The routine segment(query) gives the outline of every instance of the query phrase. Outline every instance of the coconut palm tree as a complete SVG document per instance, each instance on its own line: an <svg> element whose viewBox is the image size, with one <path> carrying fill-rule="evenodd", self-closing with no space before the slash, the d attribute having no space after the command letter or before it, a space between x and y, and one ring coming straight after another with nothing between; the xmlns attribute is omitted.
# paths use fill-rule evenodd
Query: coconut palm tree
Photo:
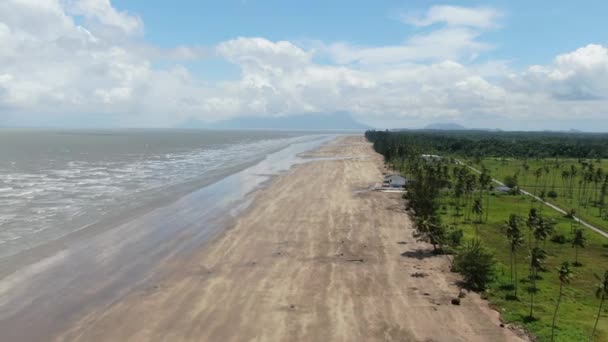
<svg viewBox="0 0 608 342"><path fill-rule="evenodd" d="M478 238L479 223L480 224L481 223L484 209L483 208L482 203L480 199L475 199L472 208L472 212L477 216L477 220L473 223L475 223L475 227L476 237Z"/></svg>
<svg viewBox="0 0 608 342"><path fill-rule="evenodd" d="M416 231L414 236L419 239L431 243L433 247L433 251L436 253L442 249L442 245L444 241L445 229L441 224L438 217L432 216L433 217L421 218L416 219ZM436 247L439 246L439 249Z"/></svg>
<svg viewBox="0 0 608 342"><path fill-rule="evenodd" d="M522 185L527 185L527 175L529 171L530 167L526 160L524 160L524 162L522 166L524 172L523 173L523 180Z"/></svg>
<svg viewBox="0 0 608 342"><path fill-rule="evenodd" d="M538 224L539 217L536 208L531 208L529 212L527 221L526 222L528 229L528 241L529 249L532 249L532 233L535 229Z"/></svg>
<svg viewBox="0 0 608 342"><path fill-rule="evenodd" d="M573 163L570 167L570 173L569 171L570 177L569 192L569 196L572 201L573 198L573 188L575 179L578 174L578 170L576 166Z"/></svg>
<svg viewBox="0 0 608 342"><path fill-rule="evenodd" d="M602 168L598 167L595 174L593 178L594 188L594 193L593 195L595 204L597 205L598 203L598 189L604 178L604 172Z"/></svg>
<svg viewBox="0 0 608 342"><path fill-rule="evenodd" d="M555 324L560 303L562 298L564 285L569 284L573 276L568 263L567 261L563 262L560 268L557 268L559 281L560 281L559 293L553 317L552 324L551 341L554 341L555 331Z"/></svg>
<svg viewBox="0 0 608 342"><path fill-rule="evenodd" d="M543 168L539 168L534 171L535 181L534 189L533 193L536 198L537 195L537 190L539 181L542 176L544 170ZM533 197L532 202L532 206L533 204L535 199Z"/></svg>
<svg viewBox="0 0 608 342"><path fill-rule="evenodd" d="M492 178L490 175L488 170L484 167L482 170L482 172L479 177L479 182L480 188L482 192L485 191L486 193L486 202L485 221L487 222L489 214L489 205L490 191L492 183ZM480 193L480 197L481 199L481 195Z"/></svg>
<svg viewBox="0 0 608 342"><path fill-rule="evenodd" d="M546 247L546 241L550 235L554 232L555 228L555 222L551 220L544 219L543 217L539 217L537 223L534 228L533 234L535 238L536 244L538 246L539 241L543 241L543 247Z"/></svg>
<svg viewBox="0 0 608 342"><path fill-rule="evenodd" d="M591 336L591 340L593 340L595 336L598 322L602 312L602 308L605 300L608 295L608 271L605 271L603 278L600 278L597 274L593 274L600 282L597 287L596 292L596 297L600 299L600 303L598 311Z"/></svg>
<svg viewBox="0 0 608 342"><path fill-rule="evenodd" d="M575 259L574 266L582 266L582 265L578 260L578 252L579 248L584 248L585 246L586 239L585 237L582 229L579 228L575 230L574 237L572 241L572 247L575 248Z"/></svg>
<svg viewBox="0 0 608 342"><path fill-rule="evenodd" d="M529 318L532 319L534 318L533 313L534 295L537 290L536 284L538 273L538 271L544 269L544 261L546 257L546 253L542 248L536 247L531 250L530 257L530 281L532 282L532 286L529 290L530 294L530 311Z"/></svg>
<svg viewBox="0 0 608 342"><path fill-rule="evenodd" d="M603 181L600 192L599 197L598 205L599 211L599 215L602 216L602 211L605 209L606 205L606 196L608 193L608 174L606 174Z"/></svg>
<svg viewBox="0 0 608 342"><path fill-rule="evenodd" d="M562 196L565 197L566 197L567 193L567 186L565 185L569 184L570 172L567 170L563 170L561 175L563 187L562 192Z"/></svg>
<svg viewBox="0 0 608 342"><path fill-rule="evenodd" d="M472 198L473 196L473 192L475 188L476 184L476 179L475 175L468 173L465 178L465 196L466 200L465 205L465 209ZM470 219L470 214L468 218L465 215L465 220Z"/></svg>
<svg viewBox="0 0 608 342"><path fill-rule="evenodd" d="M560 170L561 172L561 165L558 158L556 158L553 164L554 172L552 172L552 181L551 190L555 192L556 190L556 179L559 172Z"/></svg>
<svg viewBox="0 0 608 342"><path fill-rule="evenodd" d="M511 264L511 283L514 288L515 294L516 299L517 297L517 270L516 251L524 242L523 236L520 228L521 224L521 218L514 214L511 214L508 221L505 222L506 232L507 237L509 241L510 246L511 258L510 262Z"/></svg>

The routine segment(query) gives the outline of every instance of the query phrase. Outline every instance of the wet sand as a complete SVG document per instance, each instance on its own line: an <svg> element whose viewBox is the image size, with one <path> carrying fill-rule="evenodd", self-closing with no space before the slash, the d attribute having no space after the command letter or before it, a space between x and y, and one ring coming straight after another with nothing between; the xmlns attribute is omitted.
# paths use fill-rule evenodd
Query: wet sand
<svg viewBox="0 0 608 342"><path fill-rule="evenodd" d="M257 194L253 203L237 220L233 226L187 258L177 258L165 266L166 276L149 282L111 305L93 310L55 338L59 341L372 341L520 341L512 330L500 327L499 315L475 294L469 294L458 307L451 305L450 300L458 294L458 276L450 272L446 257L430 255L430 245L416 241L412 236L413 227L398 194L361 191L382 178L382 159L362 137L349 137L336 140L313 153L309 157L360 157L351 159L318 160L297 166Z"/></svg>

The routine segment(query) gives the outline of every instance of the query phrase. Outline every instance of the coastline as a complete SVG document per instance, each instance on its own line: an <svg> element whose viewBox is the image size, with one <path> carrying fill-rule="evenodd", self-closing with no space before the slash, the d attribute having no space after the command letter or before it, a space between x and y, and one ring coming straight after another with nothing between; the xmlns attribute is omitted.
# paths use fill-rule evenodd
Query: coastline
<svg viewBox="0 0 608 342"><path fill-rule="evenodd" d="M459 307L450 305L450 300L458 294L458 276L450 272L445 258L428 253L430 246L412 238L413 223L403 209L399 194L364 191L380 178L383 170L382 160L362 137L342 137L301 156L309 160L274 178L270 184L256 192L252 204L236 217L232 227L221 232L202 248L196 249L190 256L174 259L165 266L165 276L149 282L112 304L90 312L56 337L56 341L170 340L174 341L229 340L345 340L522 341L512 330L500 327L499 314L477 295L470 292Z"/></svg>
<svg viewBox="0 0 608 342"><path fill-rule="evenodd" d="M106 222L96 223L73 232L58 239L0 260L0 330L6 339L24 341L36 341L45 340L66 328L81 316L117 302L131 291L165 276L165 272L171 269L165 265L202 248L225 229L233 224L235 219L245 211L257 192L269 186L274 178L286 172L295 165L307 161L297 156L301 153L325 144L336 137L326 136L316 139L293 143L271 153L253 163L246 164L234 173L211 181L172 200L165 198L154 205L143 207L126 215L119 215Z"/></svg>

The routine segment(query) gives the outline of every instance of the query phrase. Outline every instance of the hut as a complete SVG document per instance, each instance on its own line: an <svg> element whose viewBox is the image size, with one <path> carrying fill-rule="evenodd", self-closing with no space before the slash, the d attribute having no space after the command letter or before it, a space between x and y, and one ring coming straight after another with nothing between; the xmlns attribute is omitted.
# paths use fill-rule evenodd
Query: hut
<svg viewBox="0 0 608 342"><path fill-rule="evenodd" d="M386 186L394 188L404 188L407 182L406 178L400 175L395 174L393 175L389 175L384 178L383 186Z"/></svg>

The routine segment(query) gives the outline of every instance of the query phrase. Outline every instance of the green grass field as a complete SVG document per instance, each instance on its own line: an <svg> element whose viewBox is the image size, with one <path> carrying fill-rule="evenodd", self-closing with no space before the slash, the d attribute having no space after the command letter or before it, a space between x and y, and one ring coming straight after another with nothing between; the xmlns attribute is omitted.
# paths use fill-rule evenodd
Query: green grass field
<svg viewBox="0 0 608 342"><path fill-rule="evenodd" d="M506 320L524 326L542 341L550 341L552 316L559 289L559 282L556 269L563 261L575 262L575 251L570 242L573 220L564 217L548 207L542 208L542 216L556 220L556 234L564 234L569 240L564 244L546 241L545 248L548 254L546 262L547 272L540 273L543 279L536 282L539 290L536 294L534 310L537 321L531 322L526 321L529 311L529 298L527 277L528 273L528 242L521 246L517 255L519 290L519 300L507 300L507 294L513 294L513 290L504 290L502 285L510 284L510 252L504 229L505 222L512 212L526 218L531 205L530 197L501 194L492 194L490 198L488 221L479 225L479 237L485 246L494 252L498 263L498 276L496 281L486 293L492 303L497 306ZM593 273L601 276L608 268L608 240L586 228L587 247L579 251L579 260L584 266L573 267L574 279L565 289L557 321L556 341L585 341L589 339L600 302L594 295L598 282ZM446 224L456 223L457 227L463 229L465 234L464 243L475 237L474 223L464 221L463 216L456 217L451 196L446 195L441 200L441 211L442 221ZM603 310L598 327L599 333L595 341L608 341L608 310ZM487 163L492 171L496 173L495 164ZM528 229L525 225L522 229L527 240ZM508 174L509 170L505 167L502 174ZM500 178L501 173L492 176Z"/></svg>
<svg viewBox="0 0 608 342"><path fill-rule="evenodd" d="M599 208L595 202L600 196L601 184L590 183L587 187L586 194L580 183L581 179L581 168L578 159L558 159L556 163L553 159L538 160L530 159L526 161L519 159L485 158L478 163L468 159L468 164L479 168L482 164L488 169L493 177L501 181L507 176L517 174L520 187L532 193L540 194L543 190L547 191L554 190L559 196L553 200L545 196L545 200L554 204L567 211L574 208L580 218L608 232L608 216L600 214ZM569 169L572 164L578 169L578 175L574 178L571 189L569 179L562 179L562 172ZM593 161L595 169L600 168L608 172L608 160ZM549 170L549 174L544 173L537 181L533 171L546 166ZM528 172L523 168L525 162L529 167ZM588 199L586 205L584 199Z"/></svg>

